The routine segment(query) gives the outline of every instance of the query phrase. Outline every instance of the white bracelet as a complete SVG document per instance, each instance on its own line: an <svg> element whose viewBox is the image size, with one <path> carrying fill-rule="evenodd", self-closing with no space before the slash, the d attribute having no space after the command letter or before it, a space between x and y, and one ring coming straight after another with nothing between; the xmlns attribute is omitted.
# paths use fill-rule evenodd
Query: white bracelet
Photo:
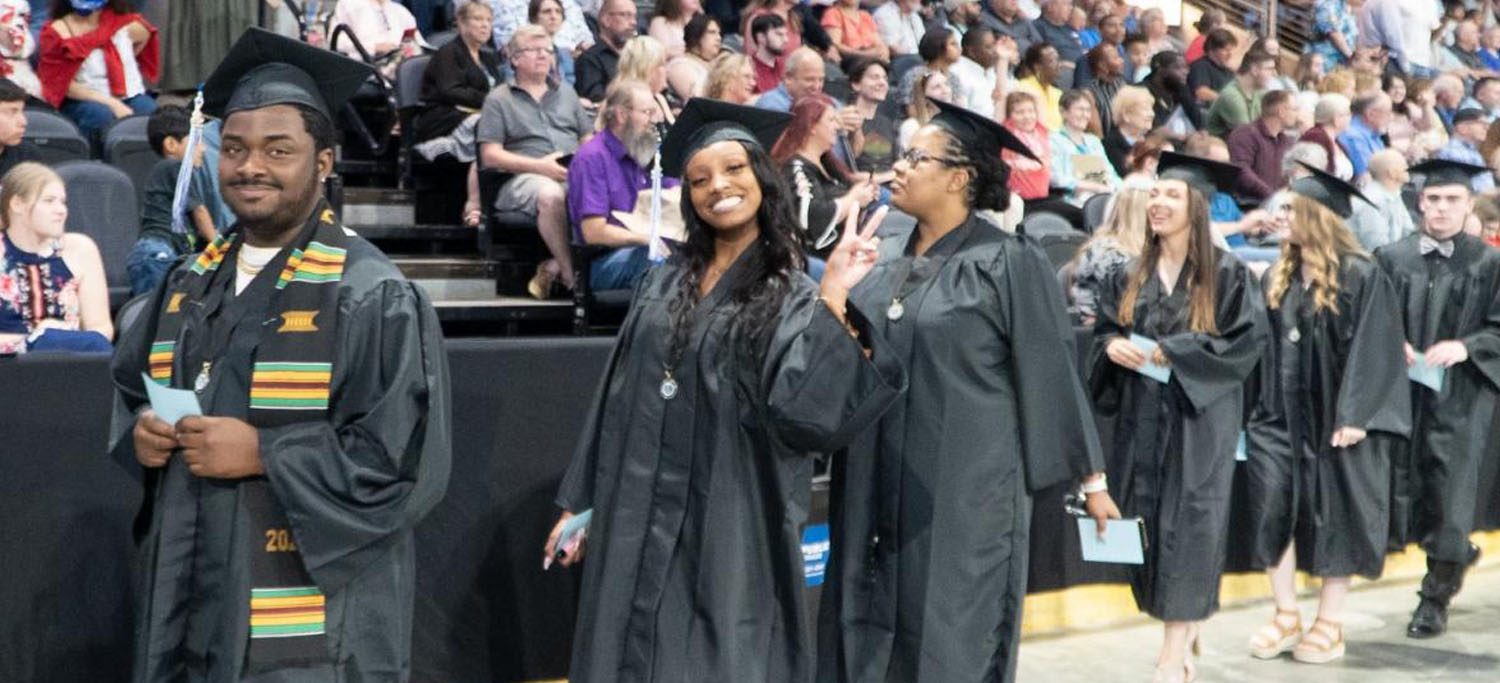
<svg viewBox="0 0 1500 683"><path fill-rule="evenodd" d="M1089 481L1084 481L1081 487L1081 491L1085 494L1090 494L1106 492L1108 488L1107 485L1107 475L1101 474L1097 480Z"/></svg>

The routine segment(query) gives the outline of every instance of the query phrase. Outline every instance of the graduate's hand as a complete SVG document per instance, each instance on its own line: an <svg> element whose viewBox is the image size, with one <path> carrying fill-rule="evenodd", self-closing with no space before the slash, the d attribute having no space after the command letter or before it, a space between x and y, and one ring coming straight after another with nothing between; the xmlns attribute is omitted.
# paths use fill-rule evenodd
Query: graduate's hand
<svg viewBox="0 0 1500 683"><path fill-rule="evenodd" d="M1461 341L1453 340L1447 340L1432 345L1425 353L1425 357L1428 363L1444 368L1450 367L1468 360L1469 355L1466 347Z"/></svg>
<svg viewBox="0 0 1500 683"><path fill-rule="evenodd" d="M1414 349L1410 343L1404 343L1404 353L1407 366L1412 367L1416 361L1416 354Z"/></svg>
<svg viewBox="0 0 1500 683"><path fill-rule="evenodd" d="M1117 337L1109 342L1106 348L1106 354L1109 359L1116 364L1131 370L1138 370L1146 364L1145 354L1137 347L1124 337Z"/></svg>
<svg viewBox="0 0 1500 683"><path fill-rule="evenodd" d="M1087 494L1085 502L1085 510L1096 523L1098 536L1102 540L1105 536L1107 529L1107 521L1111 519L1121 519L1122 515L1114 501L1107 491Z"/></svg>
<svg viewBox="0 0 1500 683"><path fill-rule="evenodd" d="M1150 359L1153 364L1163 367L1169 367L1170 364L1161 347L1157 346L1152 353Z"/></svg>
<svg viewBox="0 0 1500 683"><path fill-rule="evenodd" d="M173 426L160 419L152 409L148 408L138 414L133 434L136 457L141 465L148 468L156 468L164 466L169 459L173 450L179 447Z"/></svg>
<svg viewBox="0 0 1500 683"><path fill-rule="evenodd" d="M188 416L180 419L176 426L177 440L181 446L183 458L192 474L200 477L230 479L242 478L264 474L264 469L259 454L259 435L254 427L239 419L227 417Z"/></svg>
<svg viewBox="0 0 1500 683"><path fill-rule="evenodd" d="M1352 447L1362 441L1366 437L1367 433L1365 430L1350 426L1346 426L1338 429L1334 432L1331 438L1331 445L1336 448L1347 448Z"/></svg>
<svg viewBox="0 0 1500 683"><path fill-rule="evenodd" d="M849 291L870 272L878 258L879 239L875 233L887 212L888 207L882 207L874 211L861 230L857 223L859 211L851 210L846 218L842 236L834 250L830 253L820 287L823 297L835 311L842 311Z"/></svg>
<svg viewBox="0 0 1500 683"><path fill-rule="evenodd" d="M575 543L562 547L563 554L561 558L557 558L557 545L564 525L575 515L568 511L563 511L550 533L544 548L543 570L548 570L555 561L563 567L569 567L581 560L585 550L587 530L581 532L577 534Z"/></svg>

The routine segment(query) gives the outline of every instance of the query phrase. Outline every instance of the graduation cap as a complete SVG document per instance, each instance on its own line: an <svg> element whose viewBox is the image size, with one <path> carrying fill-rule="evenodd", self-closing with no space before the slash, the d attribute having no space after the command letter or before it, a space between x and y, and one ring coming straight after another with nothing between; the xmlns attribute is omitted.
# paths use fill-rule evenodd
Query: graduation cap
<svg viewBox="0 0 1500 683"><path fill-rule="evenodd" d="M661 167L664 175L680 177L689 158L701 148L721 141L732 140L754 144L769 151L793 118L790 114L699 97L688 100L661 144Z"/></svg>
<svg viewBox="0 0 1500 683"><path fill-rule="evenodd" d="M1242 169L1238 166L1209 159L1164 150L1160 155L1158 169L1158 178L1181 180L1201 192L1206 199L1211 199L1216 192L1232 192Z"/></svg>
<svg viewBox="0 0 1500 683"><path fill-rule="evenodd" d="M252 26L243 33L204 84L205 113L223 118L234 112L281 104L304 105L322 113L332 121L335 113L375 71L368 65L332 51L323 49Z"/></svg>
<svg viewBox="0 0 1500 683"><path fill-rule="evenodd" d="M1299 160L1299 164L1313 174L1296 179L1289 186L1290 190L1323 205L1342 218L1347 219L1353 214L1353 207L1351 198L1356 197L1373 206L1375 205L1353 185L1315 166Z"/></svg>
<svg viewBox="0 0 1500 683"><path fill-rule="evenodd" d="M932 118L931 123L939 125L951 133L964 146L971 147L986 139L996 140L1003 148L1037 161L1041 161L1029 147L1008 129L991 118L964 108L938 100L931 100L939 109L938 113Z"/></svg>
<svg viewBox="0 0 1500 683"><path fill-rule="evenodd" d="M1427 187L1450 185L1463 185L1471 188L1474 176L1490 171L1487 167L1456 161L1444 159L1429 159L1408 168L1411 173L1424 175L1424 179L1420 186Z"/></svg>

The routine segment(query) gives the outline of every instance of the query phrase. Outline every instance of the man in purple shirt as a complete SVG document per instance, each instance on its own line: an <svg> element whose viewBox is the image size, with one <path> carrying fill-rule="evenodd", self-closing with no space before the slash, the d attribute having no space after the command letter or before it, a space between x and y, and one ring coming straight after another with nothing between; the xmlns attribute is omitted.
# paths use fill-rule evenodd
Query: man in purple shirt
<svg viewBox="0 0 1500 683"><path fill-rule="evenodd" d="M651 188L647 169L652 161L657 145L656 121L660 110L655 104L649 87L641 81L625 80L612 84L606 92L603 105L604 130L578 148L569 168L570 179L566 201L573 224L573 240L577 243L614 247L615 251L592 262L590 272L590 286L596 290L632 288L649 266L647 250L648 236L625 228L610 213L614 211L632 212L640 191ZM664 184L676 184L675 180L664 180Z"/></svg>
<svg viewBox="0 0 1500 683"><path fill-rule="evenodd" d="M1259 119L1235 127L1226 139L1232 163L1246 170L1240 176L1239 192L1250 199L1262 200L1270 196L1281 184L1281 162L1285 153L1298 140L1289 131L1298 114L1292 93L1284 90L1267 91L1262 97Z"/></svg>

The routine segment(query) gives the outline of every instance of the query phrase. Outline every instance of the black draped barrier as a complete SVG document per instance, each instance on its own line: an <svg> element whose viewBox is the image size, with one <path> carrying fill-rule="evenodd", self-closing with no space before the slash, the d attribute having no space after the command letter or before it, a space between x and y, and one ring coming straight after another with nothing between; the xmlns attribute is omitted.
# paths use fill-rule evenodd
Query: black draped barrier
<svg viewBox="0 0 1500 683"><path fill-rule="evenodd" d="M418 529L417 599L413 649L413 680L427 682L527 681L565 676L578 588L576 571L542 571L541 548L557 513L551 500L569 461L613 341L606 338L457 340L446 343L452 369L455 429L453 471L446 498ZM0 416L0 516L5 541L0 586L0 681L109 683L129 680L134 551L131 528L141 497L138 467L112 461L106 453L111 398L107 357L30 357L0 360L0 383L9 399ZM1036 592L1125 579L1123 567L1082 563L1073 520L1062 513L1062 486L1036 496L1032 527L1030 590ZM1495 529L1500 497L1482 495L1481 526ZM1230 540L1229 569L1245 569L1244 544ZM1487 464L1481 490L1491 492L1499 464L1493 457ZM826 496L815 495L813 527L826 518ZM809 569L817 567L819 536L809 532ZM1079 358L1087 357L1088 334L1079 330ZM1244 478L1240 472L1235 480L1235 498L1243 500ZM1245 529L1237 505L1230 528Z"/></svg>

